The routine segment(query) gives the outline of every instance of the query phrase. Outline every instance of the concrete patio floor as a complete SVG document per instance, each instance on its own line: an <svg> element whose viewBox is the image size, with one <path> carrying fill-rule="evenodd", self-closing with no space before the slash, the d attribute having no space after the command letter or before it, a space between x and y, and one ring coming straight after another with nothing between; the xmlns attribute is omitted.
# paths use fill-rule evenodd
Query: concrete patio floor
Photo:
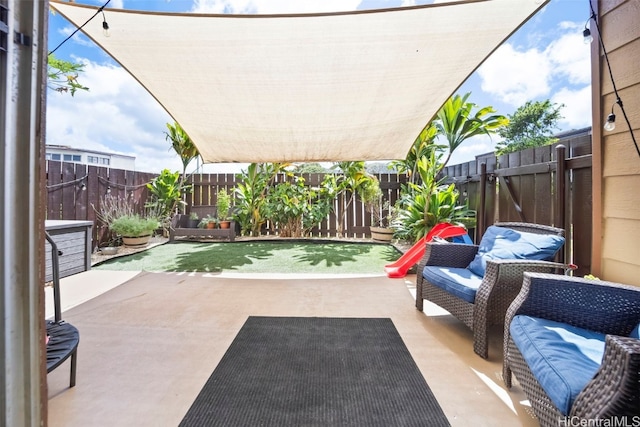
<svg viewBox="0 0 640 427"><path fill-rule="evenodd" d="M502 359L501 340L496 332L490 344L490 360L484 360L473 353L471 331L445 311L425 302L425 313L419 312L414 308L415 276L390 280L386 276L364 277L273 275L266 278L253 275L216 275L196 273L129 273L94 270L62 279L63 318L80 330L76 387L68 388L69 362L48 375L48 426L177 426L245 321L250 315L273 316L380 317L391 318L418 366L453 426L500 426L509 425L538 426L519 387L506 392L501 377Z"/></svg>

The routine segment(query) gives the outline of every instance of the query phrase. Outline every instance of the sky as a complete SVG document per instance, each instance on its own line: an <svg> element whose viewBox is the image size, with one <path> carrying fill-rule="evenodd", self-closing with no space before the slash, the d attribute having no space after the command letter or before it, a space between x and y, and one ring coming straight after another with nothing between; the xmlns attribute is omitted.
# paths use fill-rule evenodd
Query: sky
<svg viewBox="0 0 640 427"><path fill-rule="evenodd" d="M590 47L583 42L582 33L590 15L589 0L552 0L499 47L456 92L460 94L471 92L469 99L480 107L491 106L500 114L509 115L526 102L550 100L558 105L563 104L558 132L591 127ZM73 97L68 94L49 91L47 98L46 144L65 145L77 148L116 153L135 156L136 171L159 173L163 169L182 170L181 162L165 138L166 124L174 122L172 118L134 78L84 35L78 33L56 50L56 57L85 64L78 81L91 89L77 92ZM406 6L431 3L435 0L112 0L107 7L140 10L206 13L297 13L343 11ZM478 136L467 140L454 152L449 165L475 160L475 156L493 151L500 137ZM60 16L51 12L49 19L49 50L54 49L77 28ZM193 161L190 172L199 167L202 172L239 172L243 164L226 164L198 165ZM76 0L76 3L100 6L106 1Z"/></svg>

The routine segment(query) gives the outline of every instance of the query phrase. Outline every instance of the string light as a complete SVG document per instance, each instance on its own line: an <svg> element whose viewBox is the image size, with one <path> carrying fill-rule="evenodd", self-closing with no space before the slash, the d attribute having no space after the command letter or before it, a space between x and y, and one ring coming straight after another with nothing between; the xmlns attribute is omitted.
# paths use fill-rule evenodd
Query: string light
<svg viewBox="0 0 640 427"><path fill-rule="evenodd" d="M589 44L593 42L593 37L589 28L588 25L592 17L590 17L585 24L585 26L583 32L583 41L585 44Z"/></svg>
<svg viewBox="0 0 640 427"><path fill-rule="evenodd" d="M610 114L608 115L607 120L604 126L604 130L607 131L613 131L615 128L615 119L616 117L613 111L613 106Z"/></svg>
<svg viewBox="0 0 640 427"><path fill-rule="evenodd" d="M92 20L101 12L103 16L103 32L108 38L109 34L108 33L109 27L104 16L104 11L103 13L104 8L108 5L111 0L107 0L105 4L100 7L93 16L92 16L79 27L74 30L71 34L60 43L52 50L48 54L48 56L51 55L61 47L65 43L70 39L87 24Z"/></svg>
<svg viewBox="0 0 640 427"><path fill-rule="evenodd" d="M597 30L599 43L603 53L608 70L614 93L616 97L616 101L614 105L618 105L627 124L631 138L633 142L638 155L640 158L640 149L635 138L632 127L623 105L616 86L607 52L604 45L601 35L602 33L599 26L596 13L593 8L593 4L589 2L591 11L591 15L589 21L593 20ZM615 129L615 121L616 117L613 110L613 106L611 112L608 116L604 128L607 131L611 131ZM582 35L586 35L584 31ZM588 35L591 35L590 30ZM585 30L587 29L585 25Z"/></svg>
<svg viewBox="0 0 640 427"><path fill-rule="evenodd" d="M104 14L104 12L101 8L102 15L103 17L103 21L102 25L103 29L103 33L105 37L110 37L109 26L106 20L106 18Z"/></svg>

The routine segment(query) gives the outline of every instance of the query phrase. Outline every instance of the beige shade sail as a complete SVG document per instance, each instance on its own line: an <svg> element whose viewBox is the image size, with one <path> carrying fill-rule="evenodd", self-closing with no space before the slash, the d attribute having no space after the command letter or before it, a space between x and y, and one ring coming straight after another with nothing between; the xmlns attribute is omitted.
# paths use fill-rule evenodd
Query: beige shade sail
<svg viewBox="0 0 640 427"><path fill-rule="evenodd" d="M497 47L548 1L537 0L469 0L412 7L339 13L284 15L233 15L171 14L112 9L104 9L110 37L103 35L101 14L84 26L83 31L136 78L184 129L197 146L205 162L294 162L403 159L418 134L457 89ZM96 12L96 8L51 0L51 6L79 28Z"/></svg>

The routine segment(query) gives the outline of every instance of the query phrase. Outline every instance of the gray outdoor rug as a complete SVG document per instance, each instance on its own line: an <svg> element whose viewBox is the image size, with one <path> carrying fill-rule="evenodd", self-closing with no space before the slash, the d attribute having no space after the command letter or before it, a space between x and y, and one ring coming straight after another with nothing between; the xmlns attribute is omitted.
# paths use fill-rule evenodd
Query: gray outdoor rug
<svg viewBox="0 0 640 427"><path fill-rule="evenodd" d="M387 318L316 318L294 317L249 317L181 422L180 426L279 426L446 426L450 425L391 320Z"/></svg>

